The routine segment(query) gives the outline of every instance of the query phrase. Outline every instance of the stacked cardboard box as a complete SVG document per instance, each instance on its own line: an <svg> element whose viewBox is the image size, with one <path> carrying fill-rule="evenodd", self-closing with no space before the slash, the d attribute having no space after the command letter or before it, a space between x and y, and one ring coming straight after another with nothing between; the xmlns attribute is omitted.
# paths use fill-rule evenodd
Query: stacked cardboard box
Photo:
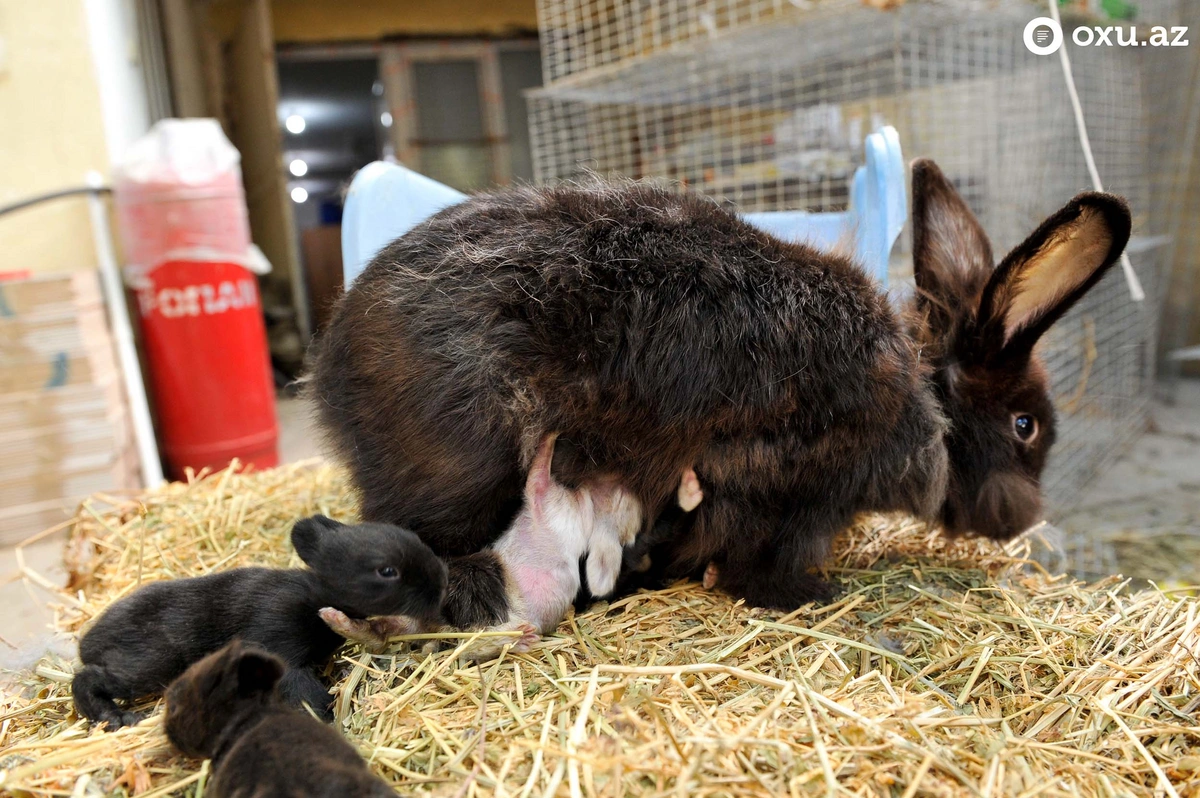
<svg viewBox="0 0 1200 798"><path fill-rule="evenodd" d="M137 460L129 417L97 275L89 271L75 274L0 281L0 545L13 543L67 519L82 498L94 492L120 492L138 488Z"/></svg>

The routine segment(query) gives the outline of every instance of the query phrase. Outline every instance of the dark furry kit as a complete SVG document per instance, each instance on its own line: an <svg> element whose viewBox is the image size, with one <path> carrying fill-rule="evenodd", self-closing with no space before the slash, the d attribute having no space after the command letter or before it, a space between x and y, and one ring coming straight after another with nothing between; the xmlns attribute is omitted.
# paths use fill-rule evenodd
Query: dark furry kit
<svg viewBox="0 0 1200 798"><path fill-rule="evenodd" d="M173 745L188 756L211 759L213 776L204 793L215 798L265 798L269 796L308 796L314 798L382 798L396 795L387 784L371 773L355 749L337 731L284 704L277 688L287 669L283 661L271 654L235 641L196 663L170 685L166 693L165 732Z"/></svg>
<svg viewBox="0 0 1200 798"><path fill-rule="evenodd" d="M80 640L80 656L84 666L75 676L72 687L77 712L90 719L107 722L110 730L137 722L138 716L115 701L130 701L160 692L193 663L237 638L277 655L288 666L278 685L283 698L295 707L306 705L328 719L331 697L315 673L345 641L326 626L317 611L331 605L356 618L380 615L409 615L425 619L438 616L446 581L446 566L411 532L391 525L374 523L347 526L320 515L297 522L292 531L293 546L310 569L239 568L206 576L148 584L108 608Z"/></svg>

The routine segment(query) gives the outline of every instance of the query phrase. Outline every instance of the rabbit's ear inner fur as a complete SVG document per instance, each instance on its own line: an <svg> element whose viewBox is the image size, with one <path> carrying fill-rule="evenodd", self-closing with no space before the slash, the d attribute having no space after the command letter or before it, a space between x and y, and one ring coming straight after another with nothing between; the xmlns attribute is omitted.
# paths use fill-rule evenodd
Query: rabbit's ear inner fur
<svg viewBox="0 0 1200 798"><path fill-rule="evenodd" d="M994 262L990 241L979 222L950 182L931 159L918 159L912 165L913 227L913 257L916 283L921 301L929 312L947 322L961 315L964 303L977 297L985 280L992 274Z"/></svg>
<svg viewBox="0 0 1200 798"><path fill-rule="evenodd" d="M1118 259L1128 240L1131 228L1130 210L1122 198L1102 193L1088 192L1077 196L1039 226L1037 230L1003 259L985 288L979 306L978 327L989 354L1018 359L1027 358L1041 335L1099 280Z"/></svg>
<svg viewBox="0 0 1200 798"><path fill-rule="evenodd" d="M1122 198L1098 192L1082 193L1048 218L995 268L991 245L979 222L950 182L932 160L918 159L912 165L913 220L913 257L919 304L931 331L956 341L959 357L995 365L1025 362L1040 336L1101 278L1119 257L1129 237L1131 224L1128 207Z"/></svg>

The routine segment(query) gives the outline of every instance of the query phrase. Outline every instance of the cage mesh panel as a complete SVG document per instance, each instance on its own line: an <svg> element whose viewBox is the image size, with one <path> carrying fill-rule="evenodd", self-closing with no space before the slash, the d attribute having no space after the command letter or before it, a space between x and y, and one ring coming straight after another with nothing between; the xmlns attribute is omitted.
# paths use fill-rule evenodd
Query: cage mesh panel
<svg viewBox="0 0 1200 798"><path fill-rule="evenodd" d="M960 0L909 0L897 9L882 12L859 0L633 0L539 0L545 86L529 93L536 179L550 183L590 172L666 180L666 185L718 198L743 211L791 210L836 211L847 207L850 176L863 163L862 138L881 123L897 127L906 157L928 156L936 159L989 231L997 252L1005 252L1074 194L1091 187L1058 57L1030 54L1021 40L1026 22L1047 12L1043 3ZM1052 392L1059 410L1060 434L1043 482L1048 501L1057 513L1069 508L1083 488L1144 427L1154 372L1155 345L1170 246L1133 249L1129 256L1147 292L1147 302L1133 303L1120 270L1116 268L1046 336L1039 348L1052 376ZM1200 40L1186 48L1081 47L1069 43L1074 24L1122 25L1127 37L1129 23L1065 16L1064 29L1097 165L1107 189L1127 196L1135 212L1135 235L1144 241L1193 223L1171 208L1180 194L1177 166L1188 143L1181 141ZM1181 0L1145 0L1139 3L1139 38L1147 38L1150 25L1190 25L1189 37L1200 37L1200 4ZM1111 552L1084 539L1067 541L1076 569L1103 573L1113 567ZM901 294L912 273L907 230L893 258L893 283Z"/></svg>

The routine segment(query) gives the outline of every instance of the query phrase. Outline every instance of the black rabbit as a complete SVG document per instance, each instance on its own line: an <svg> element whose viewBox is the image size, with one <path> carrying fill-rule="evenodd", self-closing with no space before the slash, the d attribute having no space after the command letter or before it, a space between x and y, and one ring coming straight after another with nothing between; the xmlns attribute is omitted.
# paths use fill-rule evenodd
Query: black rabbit
<svg viewBox="0 0 1200 798"><path fill-rule="evenodd" d="M496 191L443 210L382 250L342 298L315 355L310 382L322 422L361 491L363 517L407 525L450 563L448 620L466 626L504 621L510 607L479 584L503 584L506 565L489 546L520 509L523 477L543 436L558 433L554 477L569 487L614 480L640 504L642 531L649 531L689 466L703 485L704 501L655 544L652 560L668 574L719 573L718 586L757 605L788 609L830 595L832 588L811 570L825 559L833 536L863 511L901 511L944 524L949 531L1006 539L1024 530L1040 513L1038 480L1055 432L1045 373L1031 350L1038 339L1118 259L1131 230L1125 201L1102 193L1080 193L995 266L987 235L932 161L913 164L914 256L918 291L908 314L894 312L880 288L850 259L772 238L709 200L640 183L602 182Z"/></svg>
<svg viewBox="0 0 1200 798"><path fill-rule="evenodd" d="M187 756L211 758L213 775L204 792L214 798L258 798L262 796L284 796L322 798L392 798L396 793L382 780L372 774L355 749L335 730L282 703L277 686L286 673L283 660L235 640L191 666L166 689L165 731L172 744Z"/></svg>
<svg viewBox="0 0 1200 798"><path fill-rule="evenodd" d="M330 695L315 673L344 641L327 627L318 612L331 606L352 617L407 615L419 618L438 617L446 586L446 566L414 533L388 524L371 523L349 526L319 515L297 522L291 533L295 550L310 569L239 568L200 577L151 583L109 607L79 641L82 666L71 685L77 712L88 719L107 722L109 730L136 723L139 716L115 703L158 693L194 662L238 637L281 657L289 667L279 686L285 699L295 705L308 704L315 712L329 718Z"/></svg>

